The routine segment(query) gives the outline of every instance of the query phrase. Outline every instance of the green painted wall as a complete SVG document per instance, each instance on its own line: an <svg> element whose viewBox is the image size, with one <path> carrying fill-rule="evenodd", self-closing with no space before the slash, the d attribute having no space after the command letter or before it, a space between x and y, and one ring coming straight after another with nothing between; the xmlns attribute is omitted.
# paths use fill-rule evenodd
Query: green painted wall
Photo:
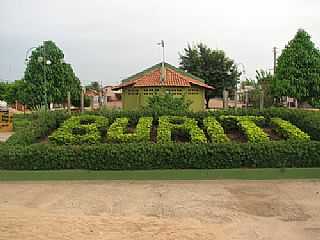
<svg viewBox="0 0 320 240"><path fill-rule="evenodd" d="M184 95L186 99L191 100L192 103L189 109L195 111L200 111L204 109L205 92L204 89L196 86L190 87L154 87L134 88L130 87L122 89L122 102L124 110L138 110L141 106L145 106L148 102L149 97L167 92L171 94L175 97L181 97Z"/></svg>

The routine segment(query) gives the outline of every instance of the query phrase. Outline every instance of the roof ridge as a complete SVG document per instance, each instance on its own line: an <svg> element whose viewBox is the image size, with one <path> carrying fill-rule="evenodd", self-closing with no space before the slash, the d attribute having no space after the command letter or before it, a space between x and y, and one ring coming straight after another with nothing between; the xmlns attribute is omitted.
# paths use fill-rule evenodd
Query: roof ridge
<svg viewBox="0 0 320 240"><path fill-rule="evenodd" d="M159 63L154 65L142 71L128 77L121 81L123 83L133 80L136 78L141 77L145 75L153 70L157 68L160 68L162 64L162 62ZM166 62L165 63L165 67L171 68L177 72L183 75L185 75L196 80L198 80L203 83L205 83L205 80L192 74L187 72L182 69L176 67Z"/></svg>
<svg viewBox="0 0 320 240"><path fill-rule="evenodd" d="M165 66L166 65L170 68L174 68L172 69L179 73L187 76L196 80L198 80L202 82L203 83L205 83L205 80L192 74L187 72L184 70L180 68L178 68L170 64L165 62Z"/></svg>
<svg viewBox="0 0 320 240"><path fill-rule="evenodd" d="M134 78L142 77L153 70L156 69L156 68L161 66L161 63L157 63L159 64L156 64L142 71L132 75L126 78L121 81L122 83L126 83L127 82L136 79Z"/></svg>

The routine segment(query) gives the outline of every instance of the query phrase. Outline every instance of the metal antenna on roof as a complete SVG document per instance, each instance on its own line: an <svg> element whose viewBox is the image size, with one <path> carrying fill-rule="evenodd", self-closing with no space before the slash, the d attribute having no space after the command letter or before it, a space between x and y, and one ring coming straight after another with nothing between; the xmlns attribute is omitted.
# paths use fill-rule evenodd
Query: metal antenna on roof
<svg viewBox="0 0 320 240"><path fill-rule="evenodd" d="M165 70L165 47L164 40L161 40L161 42L157 44L160 45L161 45L163 51L162 55L163 53L163 58L162 62L161 71L160 81L163 83L164 82L166 77Z"/></svg>

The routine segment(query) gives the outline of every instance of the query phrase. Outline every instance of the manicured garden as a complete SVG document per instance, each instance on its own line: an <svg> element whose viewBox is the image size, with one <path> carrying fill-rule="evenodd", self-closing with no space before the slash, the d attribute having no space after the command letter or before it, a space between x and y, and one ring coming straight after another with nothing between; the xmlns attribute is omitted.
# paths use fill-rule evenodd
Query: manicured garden
<svg viewBox="0 0 320 240"><path fill-rule="evenodd" d="M306 141L310 140L310 136L288 121L278 118L273 118L267 119L263 116L237 116L223 115L217 118L210 116L203 118L203 121L197 121L193 118L184 116L160 116L159 118L147 117L140 117L136 124L127 117L116 118L112 124L108 128L109 119L105 117L96 115L83 115L79 116L73 116L64 122L61 127L54 132L49 138L50 143L61 145L96 144L101 143L131 143L150 142L163 144L170 143L188 142L193 143L206 143L210 142L217 143L230 142L225 130L231 135L241 135L243 142L256 143L271 141L266 129L271 131L273 135L277 135L277 139ZM155 132L150 130L155 128Z"/></svg>
<svg viewBox="0 0 320 240"><path fill-rule="evenodd" d="M215 169L238 168L287 168L320 167L320 113L305 111L274 108L262 111L254 110L232 110L205 112L186 112L164 113L145 111L132 112L103 110L96 112L89 112L81 115L77 114L71 116L64 112L40 112L27 116L26 127L22 127L4 144L0 145L0 169L19 170L83 169L100 170L138 170L161 169Z"/></svg>

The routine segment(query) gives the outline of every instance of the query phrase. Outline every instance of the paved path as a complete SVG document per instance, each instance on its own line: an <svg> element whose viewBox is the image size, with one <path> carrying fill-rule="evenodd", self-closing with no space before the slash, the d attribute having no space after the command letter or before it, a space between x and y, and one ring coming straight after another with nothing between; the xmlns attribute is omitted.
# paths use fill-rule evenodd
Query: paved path
<svg viewBox="0 0 320 240"><path fill-rule="evenodd" d="M14 132L0 132L0 142L4 142L12 135L13 135Z"/></svg>

